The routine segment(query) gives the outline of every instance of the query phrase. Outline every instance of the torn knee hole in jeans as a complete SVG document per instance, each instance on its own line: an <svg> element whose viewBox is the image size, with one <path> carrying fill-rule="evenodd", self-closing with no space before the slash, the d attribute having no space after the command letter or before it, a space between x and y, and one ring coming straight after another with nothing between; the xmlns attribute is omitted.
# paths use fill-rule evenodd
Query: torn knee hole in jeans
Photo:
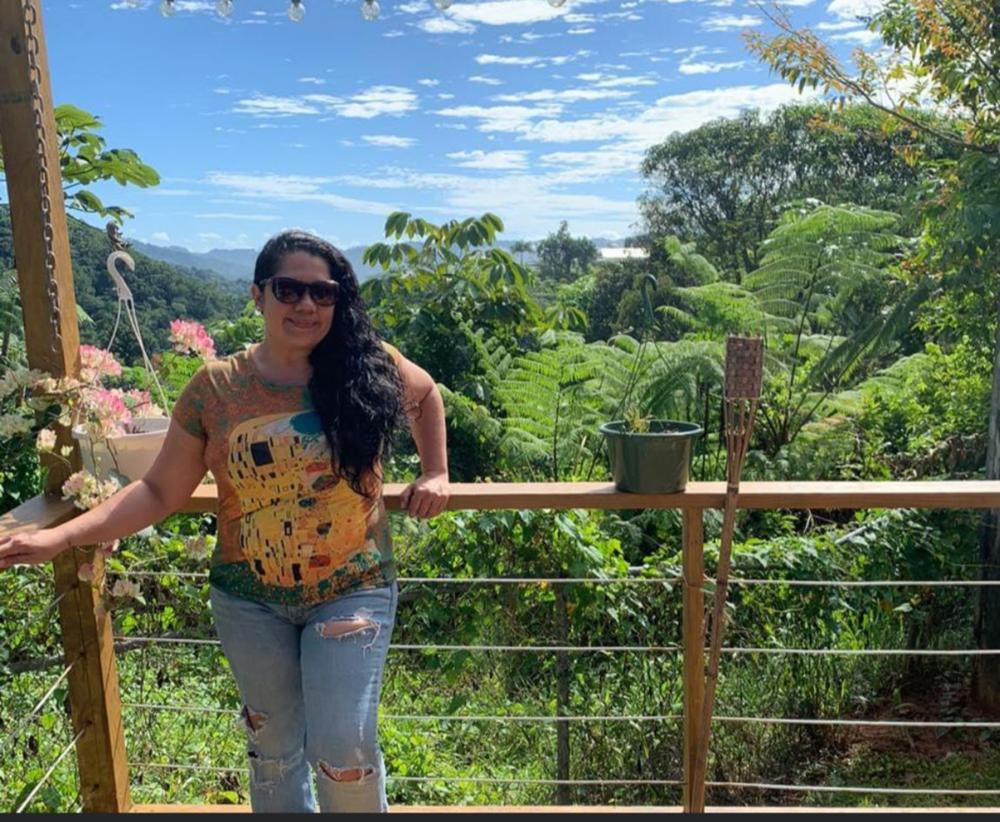
<svg viewBox="0 0 1000 822"><path fill-rule="evenodd" d="M276 758L264 758L256 751L251 748L248 752L251 766L251 779L256 788L265 792L272 792L285 775L295 764L295 757L289 760Z"/></svg>
<svg viewBox="0 0 1000 822"><path fill-rule="evenodd" d="M326 639L345 639L352 636L359 636L368 632L373 632L372 640L364 647L370 649L378 637L381 630L381 625L373 619L371 612L366 609L360 609L351 617L334 617L315 625L320 636Z"/></svg>
<svg viewBox="0 0 1000 822"><path fill-rule="evenodd" d="M257 734L264 726L267 720L267 715L252 709L245 704L239 716L239 721L247 732L251 739L255 738Z"/></svg>
<svg viewBox="0 0 1000 822"><path fill-rule="evenodd" d="M326 762L321 760L318 764L318 770L326 777L335 782L353 782L362 783L371 778L375 773L375 767L368 765L362 767L338 768L332 766Z"/></svg>

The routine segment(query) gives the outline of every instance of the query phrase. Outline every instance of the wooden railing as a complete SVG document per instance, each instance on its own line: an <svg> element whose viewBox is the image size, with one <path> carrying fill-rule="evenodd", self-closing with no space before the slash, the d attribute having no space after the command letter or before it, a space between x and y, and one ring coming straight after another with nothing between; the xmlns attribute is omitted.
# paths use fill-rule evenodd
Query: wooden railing
<svg viewBox="0 0 1000 822"><path fill-rule="evenodd" d="M695 741L699 735L704 683L704 591L703 522L705 509L722 508L726 489L722 482L690 482L683 494L643 495L617 492L610 483L490 483L453 485L448 510L549 509L680 509L683 513L683 684L684 696L683 763L683 809L703 809L705 784L695 784L692 774ZM66 663L73 663L69 684L83 808L87 811L131 811L128 770L110 617L79 606L75 598L62 595L80 587L78 580L57 571L56 586ZM739 506L746 509L975 509L1000 508L1000 481L939 481L935 482L746 482L740 487ZM72 504L56 498L37 497L0 517L0 535L53 525L74 516ZM192 513L215 512L217 505L216 486L200 485L182 511ZM384 495L388 510L399 510L402 485L386 485Z"/></svg>

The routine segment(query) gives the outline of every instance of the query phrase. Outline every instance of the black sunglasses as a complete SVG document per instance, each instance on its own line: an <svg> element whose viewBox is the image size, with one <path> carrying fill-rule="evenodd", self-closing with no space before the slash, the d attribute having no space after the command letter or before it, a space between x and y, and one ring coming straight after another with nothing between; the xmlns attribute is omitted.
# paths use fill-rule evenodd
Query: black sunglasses
<svg viewBox="0 0 1000 822"><path fill-rule="evenodd" d="M331 280L306 283L291 277L281 276L273 276L262 281L258 284L260 288L270 283L272 293L279 302L287 304L293 304L299 302L304 296L307 290L312 301L318 306L326 307L333 306L337 301L340 291L340 285L335 281Z"/></svg>

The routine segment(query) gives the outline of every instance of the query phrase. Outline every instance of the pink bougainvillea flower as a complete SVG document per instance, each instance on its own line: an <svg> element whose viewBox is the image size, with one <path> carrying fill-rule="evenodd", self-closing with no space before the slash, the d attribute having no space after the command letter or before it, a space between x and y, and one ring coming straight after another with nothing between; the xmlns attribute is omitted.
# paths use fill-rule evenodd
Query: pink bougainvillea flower
<svg viewBox="0 0 1000 822"><path fill-rule="evenodd" d="M122 372L122 366L111 352L91 345L80 345L81 369L80 375L83 382L88 383L100 382L102 378L112 376L120 376Z"/></svg>
<svg viewBox="0 0 1000 822"><path fill-rule="evenodd" d="M119 389L92 388L81 391L81 403L86 415L85 427L88 435L94 440L123 435L132 421L132 414L125 402L123 392Z"/></svg>
<svg viewBox="0 0 1000 822"><path fill-rule="evenodd" d="M170 339L174 344L174 350L180 353L192 353L206 360L215 358L214 342L203 326L199 322L176 319L170 323Z"/></svg>

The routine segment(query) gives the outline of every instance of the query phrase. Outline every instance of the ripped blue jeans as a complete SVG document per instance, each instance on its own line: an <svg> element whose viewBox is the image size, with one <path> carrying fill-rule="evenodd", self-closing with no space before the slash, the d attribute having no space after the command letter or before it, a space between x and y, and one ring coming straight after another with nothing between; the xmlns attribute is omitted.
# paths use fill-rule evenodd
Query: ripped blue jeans
<svg viewBox="0 0 1000 822"><path fill-rule="evenodd" d="M251 774L251 804L254 812L316 812L335 812L387 812L385 769L377 737L377 713L384 665L395 617L398 592L395 585L353 591L311 607L264 604L236 597L213 586L209 594L216 629L243 700L242 724L247 732Z"/></svg>

